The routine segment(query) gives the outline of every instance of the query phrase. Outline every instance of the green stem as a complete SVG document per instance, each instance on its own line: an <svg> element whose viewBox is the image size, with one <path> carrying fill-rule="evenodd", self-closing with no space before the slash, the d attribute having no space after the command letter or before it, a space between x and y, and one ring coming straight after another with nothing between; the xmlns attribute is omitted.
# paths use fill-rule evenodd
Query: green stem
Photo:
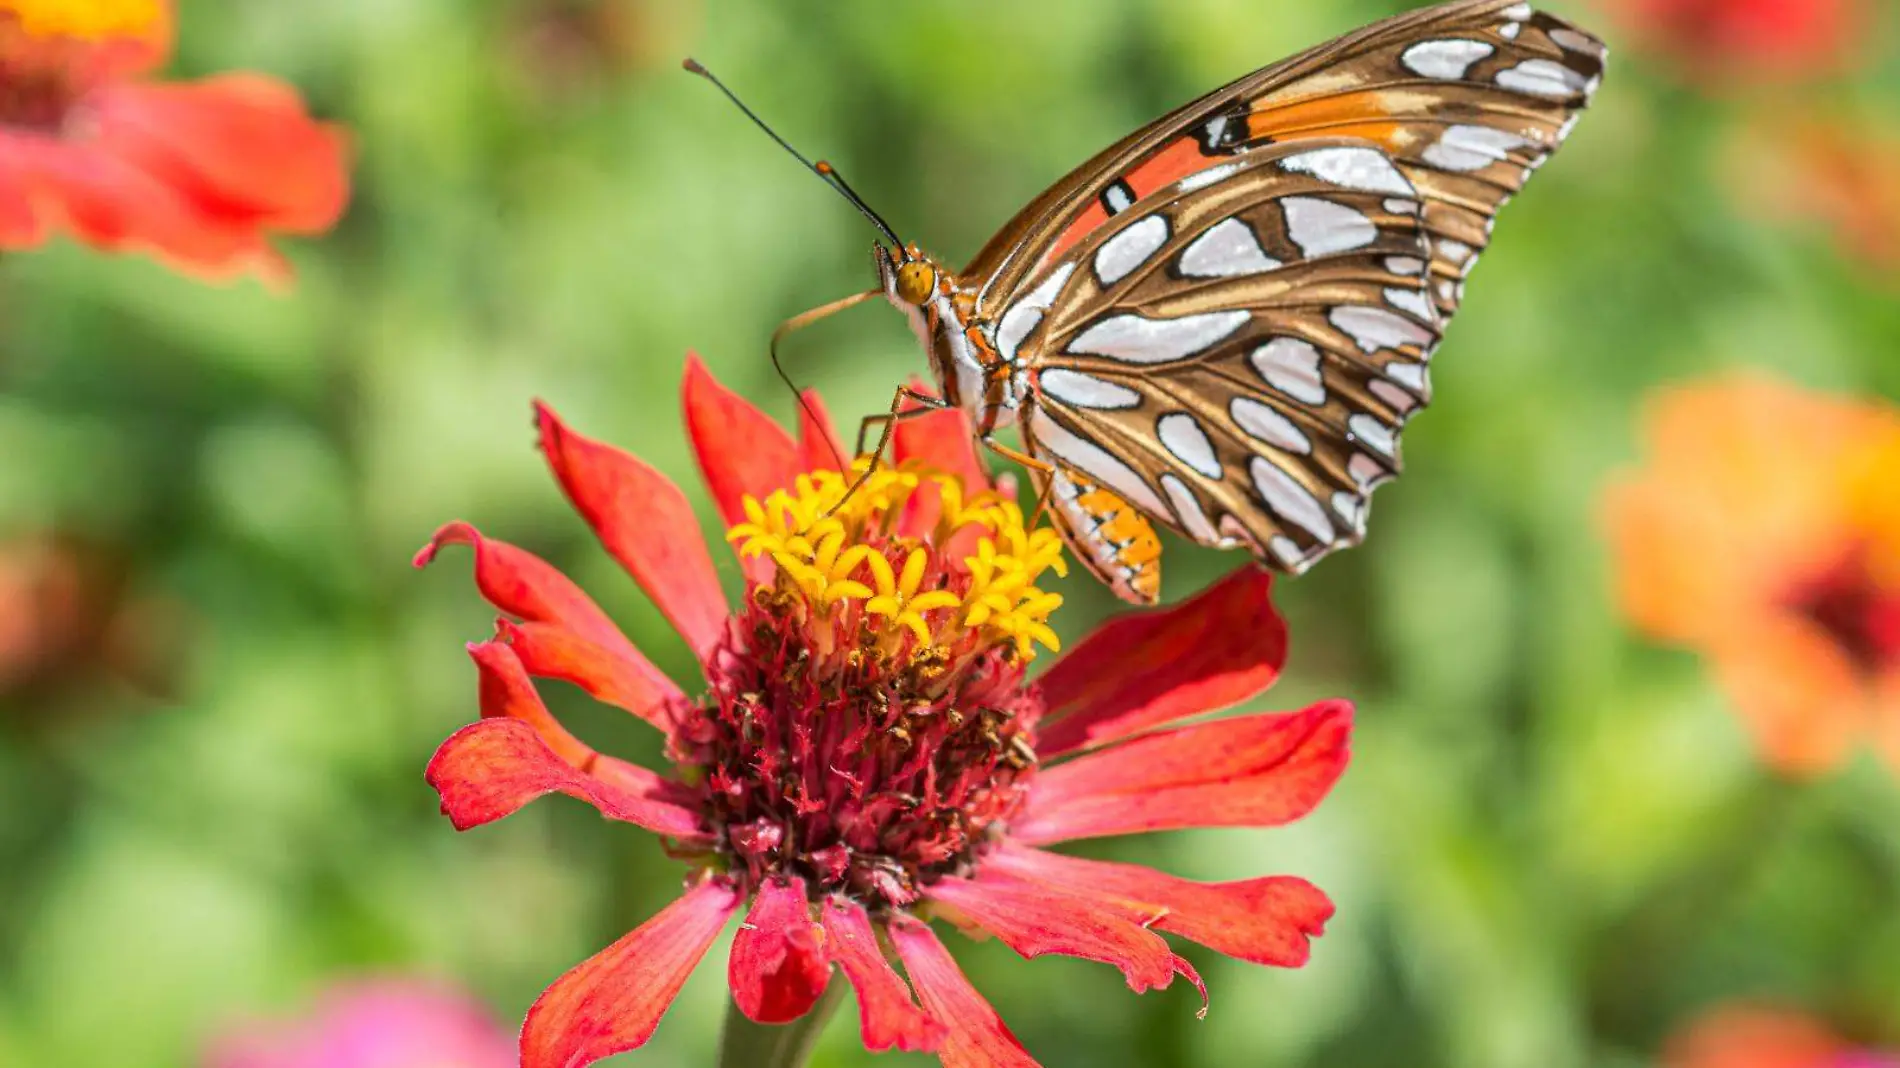
<svg viewBox="0 0 1900 1068"><path fill-rule="evenodd" d="M722 1036L719 1060L719 1068L803 1068L821 1032L842 1001L847 985L842 979L834 979L819 1000L805 1016L785 1025L761 1025L750 1020L733 1004L729 1004Z"/></svg>

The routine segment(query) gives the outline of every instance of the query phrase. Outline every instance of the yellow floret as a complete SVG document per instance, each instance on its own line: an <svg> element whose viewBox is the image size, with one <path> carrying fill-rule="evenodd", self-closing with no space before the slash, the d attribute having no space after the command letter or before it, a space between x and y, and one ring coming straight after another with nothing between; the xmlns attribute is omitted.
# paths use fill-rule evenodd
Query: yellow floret
<svg viewBox="0 0 1900 1068"><path fill-rule="evenodd" d="M928 551L920 546L910 550L901 573L894 573L888 560L881 554L873 553L865 559L872 572L877 593L866 602L865 612L885 618L891 626L909 628L922 646L929 644L932 637L931 628L923 613L961 605L962 598L947 590L918 591L928 562Z"/></svg>
<svg viewBox="0 0 1900 1068"><path fill-rule="evenodd" d="M0 0L0 14L12 14L26 33L38 37L61 36L89 40L144 37L160 26L165 16L162 0Z"/></svg>
<svg viewBox="0 0 1900 1068"><path fill-rule="evenodd" d="M1060 643L1046 621L1062 599L1033 584L1047 570L1066 575L1062 541L1052 529L1031 529L1017 503L987 490L973 494L955 477L916 465L869 467L869 457L860 457L848 473L823 471L799 476L791 488L774 492L761 502L749 496L743 499L744 519L727 532L743 557L769 556L778 566L779 579L826 617L841 606L858 602L884 635L913 634L920 648L950 638L942 628L977 630L997 641L1011 643L1022 658L1032 658L1036 644L1055 650ZM924 588L933 555L960 532L973 527L983 532L974 555L961 560L971 577L967 593ZM898 535L897 528L920 489L935 486L939 518L928 538Z"/></svg>

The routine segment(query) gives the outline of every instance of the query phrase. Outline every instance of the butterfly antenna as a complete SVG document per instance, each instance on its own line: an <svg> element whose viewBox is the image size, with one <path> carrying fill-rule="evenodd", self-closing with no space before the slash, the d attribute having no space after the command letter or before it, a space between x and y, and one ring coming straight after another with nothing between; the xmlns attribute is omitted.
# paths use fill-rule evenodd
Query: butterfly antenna
<svg viewBox="0 0 1900 1068"><path fill-rule="evenodd" d="M714 85L756 125L781 147L845 198L897 248L902 249L904 245L891 226L856 193L830 163L821 160L814 163L796 149L765 122L718 78L696 60L689 57L681 64L685 70L704 78Z"/></svg>

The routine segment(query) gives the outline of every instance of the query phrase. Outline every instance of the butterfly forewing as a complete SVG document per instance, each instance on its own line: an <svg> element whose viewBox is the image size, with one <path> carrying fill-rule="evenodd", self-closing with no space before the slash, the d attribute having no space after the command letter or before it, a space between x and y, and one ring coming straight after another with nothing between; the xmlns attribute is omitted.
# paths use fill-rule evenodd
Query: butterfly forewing
<svg viewBox="0 0 1900 1068"><path fill-rule="evenodd" d="M1208 545L1246 544L1291 571L1360 536L1370 489L1397 470L1397 429L1423 401L1425 359L1438 338L1435 313L1424 293L1426 245L1412 189L1398 169L1373 146L1359 142L1319 142L1257 149L1213 179L1193 179L1098 228L1046 273L1062 282L1047 312L1021 342L1037 368L1024 428L1031 451L1118 495L1155 518Z"/></svg>
<svg viewBox="0 0 1900 1068"><path fill-rule="evenodd" d="M993 323L999 353L1033 372L1022 420L1031 453L1202 543L1246 545L1283 569L1297 571L1362 536L1370 491L1399 470L1398 434L1406 419L1429 400L1427 364L1499 209L1562 141L1600 81L1605 48L1594 37L1556 18L1505 0L1467 0L1394 17L1247 76L1166 116L1101 153L1032 203L982 251L965 274L978 289L977 316ZM1080 551L1089 532L1069 530Z"/></svg>
<svg viewBox="0 0 1900 1068"><path fill-rule="evenodd" d="M1185 176L1267 143L1308 138L1354 137L1379 143L1411 176L1425 199L1427 226L1452 245L1434 253L1434 273L1453 286L1447 310L1456 308L1456 284L1488 241L1490 219L1565 136L1600 81L1606 48L1595 37L1556 17L1507 0L1465 0L1395 16L1255 72L1170 113L1101 152L1038 197L997 234L962 273L979 281L986 308L1006 307L1013 292L1106 219Z"/></svg>

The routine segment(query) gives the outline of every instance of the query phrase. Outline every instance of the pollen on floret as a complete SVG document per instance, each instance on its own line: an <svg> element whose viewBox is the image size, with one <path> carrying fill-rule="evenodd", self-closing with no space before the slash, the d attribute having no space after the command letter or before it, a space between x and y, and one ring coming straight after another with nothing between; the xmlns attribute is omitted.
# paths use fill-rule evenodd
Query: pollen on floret
<svg viewBox="0 0 1900 1068"><path fill-rule="evenodd" d="M0 0L0 14L11 14L27 34L38 37L64 37L88 40L144 37L160 26L165 16L163 0Z"/></svg>
<svg viewBox="0 0 1900 1068"><path fill-rule="evenodd" d="M1066 573L1061 538L1049 528L1032 528L1018 503L987 489L972 494L959 479L914 463L872 468L869 457L860 457L849 474L821 471L799 476L794 485L759 500L749 496L742 501L745 519L727 532L743 557L767 556L777 564L774 593L798 599L818 619L836 619L848 612L884 639L914 638L915 654L976 638L983 643L1009 645L1022 661L1032 659L1038 646L1056 651L1060 643L1048 620L1062 598L1035 585L1044 572ZM918 529L918 516L931 514L927 529Z"/></svg>

